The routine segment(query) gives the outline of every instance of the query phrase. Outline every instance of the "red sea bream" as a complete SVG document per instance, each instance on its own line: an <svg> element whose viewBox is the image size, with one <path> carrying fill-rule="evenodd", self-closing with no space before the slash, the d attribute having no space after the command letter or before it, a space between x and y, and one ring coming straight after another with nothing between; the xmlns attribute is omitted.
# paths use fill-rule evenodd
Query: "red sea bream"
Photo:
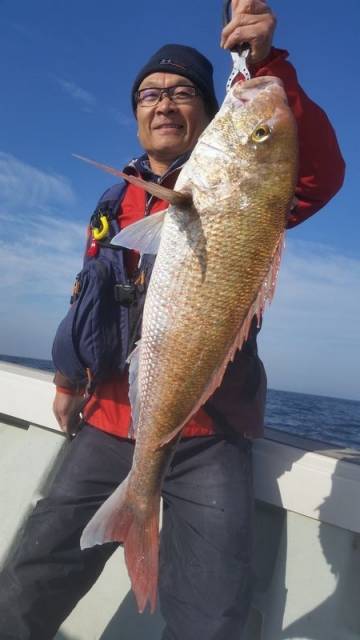
<svg viewBox="0 0 360 640"><path fill-rule="evenodd" d="M177 180L174 191L164 195L172 203L166 211L151 216L125 229L114 239L117 244L157 255L145 303L141 340L130 358L130 397L136 441L132 470L126 479L98 511L84 530L81 542L83 548L113 540L123 542L127 566L139 609L143 611L148 600L153 611L156 601L159 543L159 514L161 485L182 427L198 408L202 406L220 383L228 362L246 339L252 317L261 317L266 301L272 297L284 239L286 216L291 206L297 175L297 134L296 125L280 81L271 77L264 77L237 84L229 91L219 112L203 133ZM146 189L164 198L156 185L144 183Z"/></svg>

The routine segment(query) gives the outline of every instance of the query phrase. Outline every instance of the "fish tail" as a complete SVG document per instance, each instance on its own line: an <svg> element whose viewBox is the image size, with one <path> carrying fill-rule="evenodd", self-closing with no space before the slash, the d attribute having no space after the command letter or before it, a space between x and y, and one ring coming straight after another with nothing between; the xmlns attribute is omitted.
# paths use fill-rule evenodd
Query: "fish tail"
<svg viewBox="0 0 360 640"><path fill-rule="evenodd" d="M156 607L159 557L159 526L160 492L147 502L144 508L133 493L129 497L129 476L122 483L97 511L84 530L81 537L80 544L82 550L96 545L115 541L124 544L125 559L131 583L137 602L139 613L143 612L149 600L152 614Z"/></svg>

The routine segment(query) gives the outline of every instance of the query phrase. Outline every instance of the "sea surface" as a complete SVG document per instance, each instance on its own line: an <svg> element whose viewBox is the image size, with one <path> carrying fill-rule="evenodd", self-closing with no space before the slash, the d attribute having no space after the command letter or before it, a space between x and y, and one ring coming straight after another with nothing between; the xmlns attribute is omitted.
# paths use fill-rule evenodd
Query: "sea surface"
<svg viewBox="0 0 360 640"><path fill-rule="evenodd" d="M360 402L336 398L269 389L267 398L266 419L266 426L270 428L337 446L360 450ZM46 360L0 355L0 360L51 372L53 368L51 361Z"/></svg>

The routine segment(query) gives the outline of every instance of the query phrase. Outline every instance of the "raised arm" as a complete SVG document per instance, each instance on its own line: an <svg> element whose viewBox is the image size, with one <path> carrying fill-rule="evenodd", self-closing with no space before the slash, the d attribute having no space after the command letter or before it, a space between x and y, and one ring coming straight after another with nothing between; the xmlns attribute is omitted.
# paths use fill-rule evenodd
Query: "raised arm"
<svg viewBox="0 0 360 640"><path fill-rule="evenodd" d="M341 154L334 129L324 111L308 97L298 82L296 71L288 59L289 52L271 47L276 20L270 8L264 0L232 0L232 20L222 32L221 45L229 49L248 41L251 47L250 68L253 76L269 75L278 77L283 81L290 105L297 120L299 137L299 177L296 189L296 205L288 216L288 228L294 227L318 211L336 194L343 184L345 169L345 164Z"/></svg>
<svg viewBox="0 0 360 640"><path fill-rule="evenodd" d="M345 164L339 148L335 132L325 112L309 98L298 83L296 71L287 59L288 55L287 51L272 48L268 57L253 67L253 76L270 75L277 76L283 81L289 102L297 121L299 140L299 176L296 191L297 204L288 217L288 228L294 227L318 211L336 194L343 184L345 169Z"/></svg>

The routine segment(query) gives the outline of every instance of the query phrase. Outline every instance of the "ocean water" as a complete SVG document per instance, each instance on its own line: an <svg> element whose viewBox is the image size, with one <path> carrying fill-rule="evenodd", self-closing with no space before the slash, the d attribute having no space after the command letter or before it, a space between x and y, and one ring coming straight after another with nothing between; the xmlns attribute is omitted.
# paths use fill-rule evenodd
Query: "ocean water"
<svg viewBox="0 0 360 640"><path fill-rule="evenodd" d="M310 439L316 440L340 447L360 449L360 402L356 401L292 392L269 389L267 398L266 417L266 426Z"/></svg>
<svg viewBox="0 0 360 640"><path fill-rule="evenodd" d="M267 399L266 417L265 421L267 427L281 431L330 444L339 447L352 448L360 450L360 402L330 397L321 396L269 389ZM0 355L0 360L46 371L54 371L51 361Z"/></svg>

